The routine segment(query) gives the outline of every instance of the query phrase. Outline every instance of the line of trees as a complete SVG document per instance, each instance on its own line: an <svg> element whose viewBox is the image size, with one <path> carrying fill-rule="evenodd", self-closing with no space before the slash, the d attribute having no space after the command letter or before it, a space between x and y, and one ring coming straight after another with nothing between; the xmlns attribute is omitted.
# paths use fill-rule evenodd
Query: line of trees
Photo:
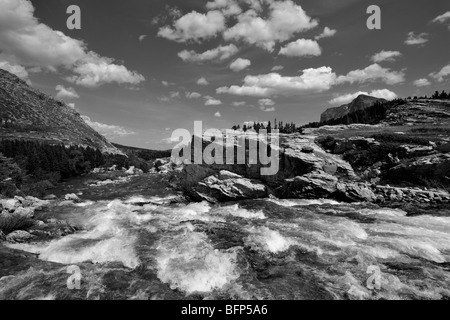
<svg viewBox="0 0 450 320"><path fill-rule="evenodd" d="M281 133L289 134L290 133L295 133L298 129L295 123L291 122L292 123L285 123L282 121L278 121L277 123L277 119L275 119L274 124L273 126L270 120L267 124L264 123L256 122L251 125L246 125L245 123L242 127L242 131L254 130L258 133L262 130L267 130L268 133L272 132L272 129L277 130ZM234 130L240 130L242 126L238 125L234 125L232 128Z"/></svg>
<svg viewBox="0 0 450 320"><path fill-rule="evenodd" d="M443 90L442 92L437 91L429 97L427 96L417 96L411 97L411 96L406 99L410 100L426 99L441 100L446 100L450 99L450 92L448 93Z"/></svg>

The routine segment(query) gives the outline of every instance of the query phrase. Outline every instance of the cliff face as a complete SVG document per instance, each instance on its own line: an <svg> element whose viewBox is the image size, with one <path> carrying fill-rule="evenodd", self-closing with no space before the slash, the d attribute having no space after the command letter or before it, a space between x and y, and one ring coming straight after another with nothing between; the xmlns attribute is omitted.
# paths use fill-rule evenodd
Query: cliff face
<svg viewBox="0 0 450 320"><path fill-rule="evenodd" d="M25 139L34 140L52 143L61 143L67 145L77 145L96 148L104 152L115 154L123 154L115 147L105 138L85 123L78 112L64 103L53 98L31 87L26 83L14 75L4 70L0 69L0 138L13 139Z"/></svg>
<svg viewBox="0 0 450 320"><path fill-rule="evenodd" d="M337 107L327 109L324 113L322 113L320 122L326 122L332 120L339 119L347 115L347 114L368 108L374 105L377 101L382 102L386 102L386 100L364 95L360 95L350 103Z"/></svg>

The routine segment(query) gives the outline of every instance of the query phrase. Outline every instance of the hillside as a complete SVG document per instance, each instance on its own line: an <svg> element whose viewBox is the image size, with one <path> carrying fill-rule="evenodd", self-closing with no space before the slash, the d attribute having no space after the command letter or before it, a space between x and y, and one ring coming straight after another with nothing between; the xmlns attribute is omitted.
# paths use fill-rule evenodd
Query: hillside
<svg viewBox="0 0 450 320"><path fill-rule="evenodd" d="M47 142L67 145L88 146L99 150L105 153L118 154L123 154L101 135L85 123L78 112L61 101L59 101L33 88L16 76L4 70L0 69L0 139L20 139Z"/></svg>
<svg viewBox="0 0 450 320"><path fill-rule="evenodd" d="M382 102L380 103L386 102L386 100L373 97L365 95L360 95L350 103L337 107L327 109L324 113L322 113L320 122L322 123L327 122L331 120L336 120L344 117L351 113L354 113L358 111L364 110L372 106L377 102Z"/></svg>

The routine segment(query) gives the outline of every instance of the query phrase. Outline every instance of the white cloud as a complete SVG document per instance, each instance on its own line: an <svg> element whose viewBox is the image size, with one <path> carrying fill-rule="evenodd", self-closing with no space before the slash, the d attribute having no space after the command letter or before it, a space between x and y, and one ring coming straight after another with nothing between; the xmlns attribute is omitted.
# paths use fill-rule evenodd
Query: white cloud
<svg viewBox="0 0 450 320"><path fill-rule="evenodd" d="M431 84L429 80L424 78L420 78L422 79L419 79L415 81L414 80L414 85L417 87L423 87L431 85Z"/></svg>
<svg viewBox="0 0 450 320"><path fill-rule="evenodd" d="M170 98L175 99L173 98L178 98L180 97L180 93L177 91L171 91L170 94Z"/></svg>
<svg viewBox="0 0 450 320"><path fill-rule="evenodd" d="M74 109L75 109L75 103L67 103L68 106Z"/></svg>
<svg viewBox="0 0 450 320"><path fill-rule="evenodd" d="M215 11L210 11L204 14L193 11L181 17L174 22L172 27L168 26L165 26L159 29L158 36L178 42L186 42L190 40L199 42L200 41L216 37L218 33L224 30L226 26L225 23L225 16L219 11L213 10Z"/></svg>
<svg viewBox="0 0 450 320"><path fill-rule="evenodd" d="M80 97L73 87L66 88L61 85L57 85L55 89L57 92L56 96L55 97L60 100L69 99L77 99Z"/></svg>
<svg viewBox="0 0 450 320"><path fill-rule="evenodd" d="M231 104L235 107L245 106L247 103L244 101L236 101L238 102L234 102Z"/></svg>
<svg viewBox="0 0 450 320"><path fill-rule="evenodd" d="M276 108L275 107L261 106L260 105L260 110L264 111L265 112L272 112L276 111Z"/></svg>
<svg viewBox="0 0 450 320"><path fill-rule="evenodd" d="M205 85L203 86L209 85L209 83L204 77L200 77L202 78L198 79L197 84L200 85Z"/></svg>
<svg viewBox="0 0 450 320"><path fill-rule="evenodd" d="M323 38L333 37L337 32L337 30L331 29L329 27L325 27L322 33L314 38L317 40L319 40Z"/></svg>
<svg viewBox="0 0 450 320"><path fill-rule="evenodd" d="M279 71L284 69L284 66L278 65L274 66L271 70L272 71Z"/></svg>
<svg viewBox="0 0 450 320"><path fill-rule="evenodd" d="M143 42L145 39L146 37L147 39L148 35L140 35L138 39L139 39L140 42Z"/></svg>
<svg viewBox="0 0 450 320"><path fill-rule="evenodd" d="M114 125L110 125L93 121L88 117L86 116L82 116L83 119L87 125L88 125L95 130L109 139L131 135L135 135L137 133L127 130L120 126Z"/></svg>
<svg viewBox="0 0 450 320"><path fill-rule="evenodd" d="M279 55L283 55L291 57L315 56L320 56L322 52L320 46L316 41L307 39L299 39L295 41L288 44L280 49Z"/></svg>
<svg viewBox="0 0 450 320"><path fill-rule="evenodd" d="M378 98L382 98L388 100L392 100L398 98L397 94L387 89L383 89L379 90L374 90L370 93L361 91L355 93L340 95L342 96L338 96L333 99L329 101L330 104L341 105L349 103L359 96L360 95L365 95L374 97Z"/></svg>
<svg viewBox="0 0 450 320"><path fill-rule="evenodd" d="M209 50L202 53L197 53L193 50L189 51L188 50L184 50L178 53L178 56L184 61L194 62L197 63L201 63L213 60L225 60L231 57L236 54L240 50L233 44L225 46L220 46L214 49Z"/></svg>
<svg viewBox="0 0 450 320"><path fill-rule="evenodd" d="M267 99L260 99L258 102L260 109L261 110L265 112L272 112L276 110L275 106L274 108L275 103L273 100L269 99L265 98Z"/></svg>
<svg viewBox="0 0 450 320"><path fill-rule="evenodd" d="M214 116L218 118L221 118L221 113L220 112L216 112Z"/></svg>
<svg viewBox="0 0 450 320"><path fill-rule="evenodd" d="M329 90L336 80L336 75L330 67L321 67L316 69L312 68L303 70L303 74L301 76L291 77L284 77L277 73L272 73L255 76L246 76L244 80L244 84L241 86L234 85L229 87L221 87L216 90L217 93L227 93L235 95L248 96L267 97L280 94L283 95L300 95L305 93L320 92Z"/></svg>
<svg viewBox="0 0 450 320"><path fill-rule="evenodd" d="M68 81L81 86L94 88L104 84L110 83L127 84L136 85L145 80L144 77L136 72L129 71L125 66L113 64L113 59L100 56L91 52L90 54L77 63L73 69L73 72L79 75L67 77Z"/></svg>
<svg viewBox="0 0 450 320"><path fill-rule="evenodd" d="M7 61L0 61L0 68L5 70L15 75L21 79L25 81L29 81L29 75L26 69L22 66L13 64Z"/></svg>
<svg viewBox="0 0 450 320"><path fill-rule="evenodd" d="M405 80L405 75L403 71L391 71L390 69L381 67L380 65L375 63L361 70L355 70L351 71L345 76L339 76L337 80L337 84L348 83L357 83L372 82L378 80L390 85L401 83Z"/></svg>
<svg viewBox="0 0 450 320"><path fill-rule="evenodd" d="M205 96L204 98L206 99L205 104L205 106L215 106L220 105L223 103L219 100L209 96Z"/></svg>
<svg viewBox="0 0 450 320"><path fill-rule="evenodd" d="M233 16L242 13L242 10L238 4L233 0L215 0L207 3L206 6L207 9L212 10L216 9L221 11L225 16Z"/></svg>
<svg viewBox="0 0 450 320"><path fill-rule="evenodd" d="M410 45L422 45L429 41L425 37L429 35L426 33L422 33L417 35L416 36L414 32L409 32L407 35L407 39L405 40L405 44Z"/></svg>
<svg viewBox="0 0 450 320"><path fill-rule="evenodd" d="M271 52L277 43L289 40L294 35L300 32L312 29L318 25L318 22L308 16L301 6L297 5L290 0L284 1L268 1L269 5L269 15L267 19L262 18L256 10L250 10L237 16L237 23L233 26L226 30L223 34L225 40L241 40L247 43L255 45L265 49Z"/></svg>
<svg viewBox="0 0 450 320"><path fill-rule="evenodd" d="M63 68L77 74L68 78L79 85L94 86L112 82L132 84L136 84L145 80L143 76L135 72L131 72L123 66L114 64L114 59L102 57L95 53L87 50L87 44L80 40L73 39L62 32L53 30L48 26L38 21L34 16L34 8L31 2L27 0L0 0L0 50L4 56L11 57L8 61L27 67L37 67L53 71Z"/></svg>
<svg viewBox="0 0 450 320"><path fill-rule="evenodd" d="M268 98L264 99L260 99L258 102L259 105L262 106L271 106L275 105L275 102L271 99L267 99Z"/></svg>
<svg viewBox="0 0 450 320"><path fill-rule="evenodd" d="M188 99L196 99L201 98L201 94L196 92L186 92L185 94Z"/></svg>
<svg viewBox="0 0 450 320"><path fill-rule="evenodd" d="M431 73L430 76L431 77L439 82L443 82L445 77L446 77L450 75L450 64L449 64L445 66L440 70L441 71L435 73Z"/></svg>
<svg viewBox="0 0 450 320"><path fill-rule="evenodd" d="M439 16L432 20L432 22L437 23L443 23L447 21L450 21L450 11L447 11L447 12ZM450 23L448 26L448 27L450 31Z"/></svg>
<svg viewBox="0 0 450 320"><path fill-rule="evenodd" d="M376 53L371 59L373 62L377 63L385 61L395 61L396 58L402 56L402 54L398 51L385 51L383 50L378 53Z"/></svg>
<svg viewBox="0 0 450 320"><path fill-rule="evenodd" d="M235 72L238 72L243 70L247 68L251 65L251 61L247 59L238 58L230 64L230 69Z"/></svg>

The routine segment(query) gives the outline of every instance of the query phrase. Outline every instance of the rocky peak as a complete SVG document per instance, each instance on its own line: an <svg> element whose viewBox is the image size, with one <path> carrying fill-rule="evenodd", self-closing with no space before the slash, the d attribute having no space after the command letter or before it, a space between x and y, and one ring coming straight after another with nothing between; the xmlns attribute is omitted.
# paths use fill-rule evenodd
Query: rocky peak
<svg viewBox="0 0 450 320"><path fill-rule="evenodd" d="M337 107L327 109L321 116L321 123L326 122L332 120L339 119L345 116L350 113L357 112L355 111L363 110L372 106L377 102L385 102L387 100L365 95L360 95L351 102L352 103L347 104Z"/></svg>

